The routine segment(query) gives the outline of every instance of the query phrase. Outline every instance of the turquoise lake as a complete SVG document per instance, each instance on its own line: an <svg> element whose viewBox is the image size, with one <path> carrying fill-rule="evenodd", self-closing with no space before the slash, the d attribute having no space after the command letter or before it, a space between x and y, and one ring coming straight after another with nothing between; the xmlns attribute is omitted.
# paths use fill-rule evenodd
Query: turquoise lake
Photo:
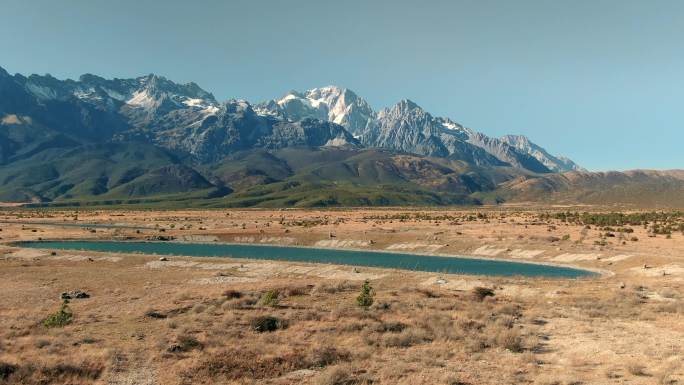
<svg viewBox="0 0 684 385"><path fill-rule="evenodd" d="M264 260L276 260L362 266L460 274L496 276L509 276L571 278L593 276L597 273L579 269L538 264L457 257L349 250L322 249L299 247L234 244L213 244L162 242L94 241L41 241L37 242L20 242L15 245L22 247L46 249L79 250L120 253L137 253L173 256L208 257L222 257Z"/></svg>

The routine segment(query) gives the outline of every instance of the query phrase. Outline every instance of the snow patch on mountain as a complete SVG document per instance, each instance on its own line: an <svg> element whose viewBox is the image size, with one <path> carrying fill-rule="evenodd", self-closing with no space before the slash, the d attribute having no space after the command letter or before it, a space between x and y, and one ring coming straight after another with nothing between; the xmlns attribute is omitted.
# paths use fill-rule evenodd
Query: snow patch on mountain
<svg viewBox="0 0 684 385"><path fill-rule="evenodd" d="M190 98L183 100L182 104L186 105L186 106L194 108L202 112L207 115L213 115L219 112L219 108L218 107L202 99L196 98Z"/></svg>
<svg viewBox="0 0 684 385"><path fill-rule="evenodd" d="M126 101L126 104L133 106L137 106L145 108L152 108L158 105L158 100L154 97L146 90L141 90L143 91L138 91L134 92L132 98Z"/></svg>
<svg viewBox="0 0 684 385"><path fill-rule="evenodd" d="M37 98L40 100L49 100L57 98L57 93L52 89L48 87L35 84L30 82L26 84L26 88Z"/></svg>

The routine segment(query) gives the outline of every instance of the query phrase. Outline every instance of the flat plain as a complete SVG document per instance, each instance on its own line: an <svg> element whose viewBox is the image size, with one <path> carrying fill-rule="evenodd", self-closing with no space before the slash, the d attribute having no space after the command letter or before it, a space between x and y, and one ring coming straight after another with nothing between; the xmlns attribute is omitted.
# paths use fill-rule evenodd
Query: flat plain
<svg viewBox="0 0 684 385"><path fill-rule="evenodd" d="M4 300L0 301L0 383L18 384L486 384L684 384L684 214L595 207L504 207L424 209L252 210L24 209L6 206L0 213L0 288ZM27 249L14 246L11 242L58 239L156 240L167 242L249 243L418 253L512 260L586 268L600 273L593 277L573 279L475 276L296 262L106 253L83 251ZM374 289L373 305L359 306L357 298L365 281ZM85 291L89 298L73 298L63 306L62 293Z"/></svg>

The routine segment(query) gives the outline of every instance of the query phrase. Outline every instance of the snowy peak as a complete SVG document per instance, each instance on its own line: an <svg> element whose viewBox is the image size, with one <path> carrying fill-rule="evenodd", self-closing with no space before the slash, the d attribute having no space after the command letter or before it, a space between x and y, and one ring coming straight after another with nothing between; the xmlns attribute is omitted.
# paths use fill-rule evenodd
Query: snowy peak
<svg viewBox="0 0 684 385"><path fill-rule="evenodd" d="M548 155L540 156L538 151L527 151L528 145L514 145L498 138L493 138L463 126L447 118L433 116L410 99L405 99L376 113L367 102L349 89L335 86L328 86L308 90L304 92L292 91L279 98L256 106L255 110L261 115L268 115L292 121L311 118L332 122L343 126L365 145L371 147L379 147L426 155L457 157L464 151L470 154L468 159L486 154L495 158L502 164L537 172L562 171L568 168L562 159ZM497 164L490 159L485 159L484 163Z"/></svg>
<svg viewBox="0 0 684 385"><path fill-rule="evenodd" d="M161 76L152 74L134 79L113 79L109 80L92 74L84 74L77 80L59 80L47 74L45 75L32 75L27 78L17 74L16 78L31 95L40 101L57 100L65 101L73 98L106 109L117 109L124 105L130 108L157 109L161 106L183 108L188 105L216 106L218 104L211 93L205 91L195 83L177 84Z"/></svg>
<svg viewBox="0 0 684 385"><path fill-rule="evenodd" d="M216 108L218 104L211 93L207 92L202 89L195 83L179 84L173 82L161 76L152 74L135 79L136 86L130 88L127 93L131 96L125 102L128 106L139 107L146 109L155 109L165 104L170 107L183 108L189 107L204 110L212 110Z"/></svg>
<svg viewBox="0 0 684 385"><path fill-rule="evenodd" d="M212 94L199 87L196 83L192 82L185 84L178 84L171 81L162 76L151 74L146 76L137 78L139 84L139 88L144 89L149 93L156 94L174 95L182 98L205 99L214 103L217 103Z"/></svg>
<svg viewBox="0 0 684 385"><path fill-rule="evenodd" d="M586 171L586 170L571 160L565 157L552 155L543 148L532 142L526 136L520 135L507 135L501 138L501 141L513 147L522 152L530 155L546 166L546 167L555 172L578 171Z"/></svg>
<svg viewBox="0 0 684 385"><path fill-rule="evenodd" d="M349 89L336 86L328 86L311 89L304 92L291 91L281 98L257 105L256 109L260 114L278 116L294 121L306 118L313 118L332 122L343 126L352 133L359 133L374 119L375 114L367 102Z"/></svg>

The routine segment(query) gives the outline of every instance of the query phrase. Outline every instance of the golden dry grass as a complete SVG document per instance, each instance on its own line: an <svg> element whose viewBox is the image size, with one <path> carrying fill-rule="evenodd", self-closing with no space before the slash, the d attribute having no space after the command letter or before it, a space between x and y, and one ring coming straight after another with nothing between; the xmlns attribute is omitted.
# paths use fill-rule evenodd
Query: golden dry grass
<svg viewBox="0 0 684 385"><path fill-rule="evenodd" d="M486 211L484 219L469 211L420 211L421 216L402 220L404 210L311 211L36 211L7 209L2 213L1 236L4 241L63 238L147 238L161 235L194 240L313 245L321 241L366 240L367 248L471 255L576 265L611 272L600 278L572 280L476 277L362 268L356 274L347 266L322 275L321 268L296 269L307 264L236 260L240 269L215 259L171 257L166 266L152 256L62 251L52 252L4 247L0 259L0 320L0 384L425 384L684 384L682 361L684 354L684 274L675 268L684 264L683 235L649 237L642 228L634 228L637 243L608 239L605 246L595 245L602 231L550 221L540 223L537 211ZM62 328L45 328L40 321L60 308L60 292L78 289L88 292L92 297L70 301L74 321ZM46 226L48 222L120 223L135 227L111 229ZM373 305L367 309L357 306L356 299L367 275L376 293ZM492 289L494 296L484 295L480 288Z"/></svg>

